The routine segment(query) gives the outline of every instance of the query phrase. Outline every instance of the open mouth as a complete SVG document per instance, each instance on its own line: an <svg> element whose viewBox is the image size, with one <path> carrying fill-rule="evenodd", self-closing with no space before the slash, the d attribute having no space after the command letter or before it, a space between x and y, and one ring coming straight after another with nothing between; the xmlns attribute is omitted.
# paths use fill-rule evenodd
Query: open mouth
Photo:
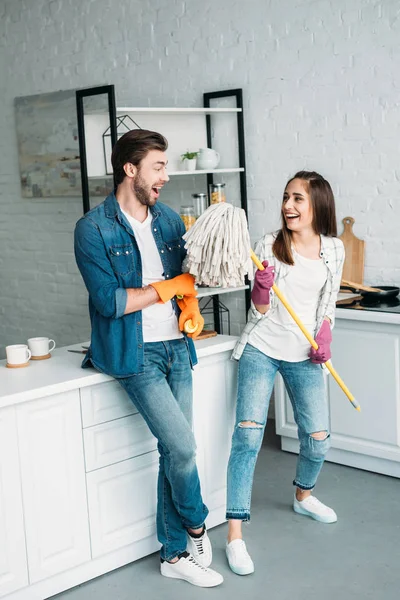
<svg viewBox="0 0 400 600"><path fill-rule="evenodd" d="M293 221L299 218L299 215L292 213L289 213L285 214L285 219L289 221Z"/></svg>
<svg viewBox="0 0 400 600"><path fill-rule="evenodd" d="M152 190L156 198L158 198L160 193L161 187L163 186L154 186L153 185Z"/></svg>

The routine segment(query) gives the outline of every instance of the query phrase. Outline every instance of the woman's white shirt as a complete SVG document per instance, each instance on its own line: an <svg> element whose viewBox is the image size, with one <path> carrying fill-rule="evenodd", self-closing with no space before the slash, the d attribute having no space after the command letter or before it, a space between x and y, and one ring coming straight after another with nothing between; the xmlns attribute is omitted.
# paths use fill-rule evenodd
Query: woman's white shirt
<svg viewBox="0 0 400 600"><path fill-rule="evenodd" d="M316 313L316 324L315 329L309 331L314 337L320 328L325 317L330 318L332 328L334 324L337 296L339 291L345 255L343 242L338 238L321 235L321 246L320 257L327 269L327 278L319 297ZM238 360L242 354L245 347L254 328L258 328L260 321L266 321L273 317L280 303L280 301L271 289L270 309L264 314L259 312L252 301L248 316L248 321L233 351L232 358ZM255 253L261 261L267 260L275 269L275 282L279 289L284 289L286 280L292 267L277 260L273 253L272 247L276 237L276 233L265 234L257 243L255 247Z"/></svg>
<svg viewBox="0 0 400 600"><path fill-rule="evenodd" d="M321 258L315 260L304 257L293 251L294 265L290 267L289 271L280 288L295 312L308 330L313 332L316 327L317 309L321 291L325 285L328 275L327 266ZM248 343L255 347L269 357L290 362L296 362L307 360L310 349L310 345L283 305L279 302L276 309L268 320L259 320L258 326L254 327L249 335Z"/></svg>

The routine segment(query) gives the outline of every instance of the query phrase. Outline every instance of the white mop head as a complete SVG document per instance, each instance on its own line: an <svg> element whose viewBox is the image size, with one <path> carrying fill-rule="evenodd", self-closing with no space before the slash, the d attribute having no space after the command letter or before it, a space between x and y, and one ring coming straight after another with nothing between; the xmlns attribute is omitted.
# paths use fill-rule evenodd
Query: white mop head
<svg viewBox="0 0 400 600"><path fill-rule="evenodd" d="M194 276L198 285L230 287L236 287L244 285L244 280L246 273L251 279L253 272L252 262L250 257L251 247L245 211L226 202L212 205L198 218L194 224L183 237L186 242L187 256L185 260L186 270Z"/></svg>

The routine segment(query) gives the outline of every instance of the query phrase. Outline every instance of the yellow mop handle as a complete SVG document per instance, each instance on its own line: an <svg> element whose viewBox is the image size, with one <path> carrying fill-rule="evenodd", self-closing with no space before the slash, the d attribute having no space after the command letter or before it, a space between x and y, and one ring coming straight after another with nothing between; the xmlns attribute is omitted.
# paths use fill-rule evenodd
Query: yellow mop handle
<svg viewBox="0 0 400 600"><path fill-rule="evenodd" d="M272 289L276 295L285 307L300 329L312 347L316 350L318 349L318 345L311 335L305 327L275 283L274 282ZM359 411L361 410L359 405L350 391L332 365L333 364L329 361L324 363L327 368L350 401L355 408ZM264 270L264 267L261 262L255 254L253 250L251 250L251 258L259 270Z"/></svg>

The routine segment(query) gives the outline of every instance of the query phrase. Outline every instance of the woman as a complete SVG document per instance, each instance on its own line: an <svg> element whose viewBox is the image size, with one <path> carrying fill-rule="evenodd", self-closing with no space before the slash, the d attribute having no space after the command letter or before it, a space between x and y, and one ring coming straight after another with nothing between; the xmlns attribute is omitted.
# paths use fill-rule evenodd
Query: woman
<svg viewBox="0 0 400 600"><path fill-rule="evenodd" d="M311 495L329 447L329 419L322 364L330 358L331 329L334 323L335 306L340 285L344 259L344 246L337 236L334 196L329 183L318 173L301 171L288 181L284 192L281 212L282 228L275 234L267 234L257 243L255 251L266 270L256 271L252 297L251 315L232 357L239 359L239 375L236 420L228 469L227 517L229 524L226 552L230 567L236 574L245 575L254 572L254 566L242 537L242 521L250 521L250 500L255 464L262 442L268 411L269 401L277 372L283 377L292 405L300 442L300 449L294 483L296 487L293 504L294 511L324 523L334 523L337 519L335 512ZM308 330L313 333L319 348L314 350L271 289L274 279Z"/></svg>

